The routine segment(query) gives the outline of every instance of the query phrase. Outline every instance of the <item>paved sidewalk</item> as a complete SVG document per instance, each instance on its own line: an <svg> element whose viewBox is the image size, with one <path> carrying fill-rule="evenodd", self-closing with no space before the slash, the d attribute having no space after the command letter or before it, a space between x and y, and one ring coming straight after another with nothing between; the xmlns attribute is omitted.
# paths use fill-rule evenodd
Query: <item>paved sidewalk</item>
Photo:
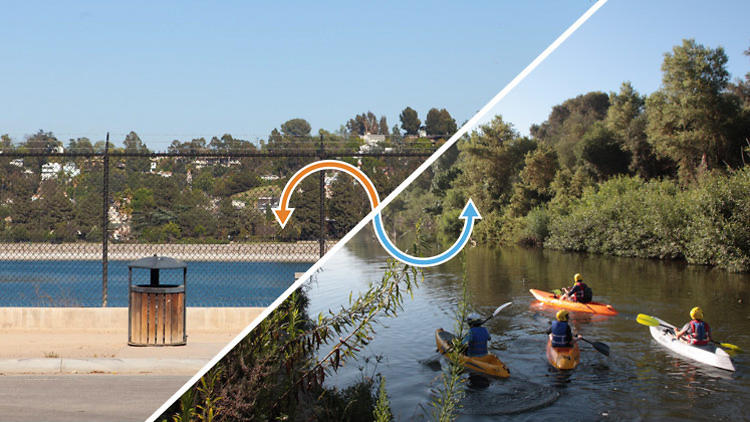
<svg viewBox="0 0 750 422"><path fill-rule="evenodd" d="M188 308L187 344L183 346L139 347L127 346L127 309L123 308L56 308L0 308L0 374L74 374L97 373L132 374L193 375L213 357L248 324L261 313L262 308Z"/></svg>
<svg viewBox="0 0 750 422"><path fill-rule="evenodd" d="M187 342L186 346L136 347L127 345L127 309L119 308L0 308L0 420L29 421L143 421L262 312L262 308L187 308Z"/></svg>

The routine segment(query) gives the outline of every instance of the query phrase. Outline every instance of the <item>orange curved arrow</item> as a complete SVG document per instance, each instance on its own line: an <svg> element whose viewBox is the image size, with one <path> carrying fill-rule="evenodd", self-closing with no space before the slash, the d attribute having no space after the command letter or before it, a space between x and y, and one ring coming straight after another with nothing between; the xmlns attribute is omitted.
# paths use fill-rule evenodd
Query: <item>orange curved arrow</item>
<svg viewBox="0 0 750 422"><path fill-rule="evenodd" d="M294 190L303 179L314 172L326 170L335 170L342 171L354 177L365 189L368 195L372 208L375 208L379 203L379 197L374 185L366 174L356 167L348 163L337 160L322 160L310 164L297 171L287 183L282 192L280 203L278 208L271 208L283 230L295 208L288 208L291 196Z"/></svg>

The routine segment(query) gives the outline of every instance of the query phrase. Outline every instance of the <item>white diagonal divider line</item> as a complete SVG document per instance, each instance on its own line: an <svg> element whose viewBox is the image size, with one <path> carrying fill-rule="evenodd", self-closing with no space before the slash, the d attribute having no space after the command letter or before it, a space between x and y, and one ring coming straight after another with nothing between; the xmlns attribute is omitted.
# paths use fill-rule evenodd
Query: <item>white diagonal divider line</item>
<svg viewBox="0 0 750 422"><path fill-rule="evenodd" d="M525 78L598 10L609 0L598 0L565 31L483 107L437 150L408 177L390 194L335 245L243 330L149 417L145 422L154 422L174 401L178 399L243 339L262 321L296 290L316 272L354 236L391 202L449 148L454 144L465 134L504 97Z"/></svg>

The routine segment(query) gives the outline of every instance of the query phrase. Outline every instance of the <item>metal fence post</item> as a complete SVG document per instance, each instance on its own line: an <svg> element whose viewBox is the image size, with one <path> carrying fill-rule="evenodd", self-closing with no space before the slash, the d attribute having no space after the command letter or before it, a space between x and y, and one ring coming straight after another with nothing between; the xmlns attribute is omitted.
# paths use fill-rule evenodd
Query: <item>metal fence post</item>
<svg viewBox="0 0 750 422"><path fill-rule="evenodd" d="M299 158L303 161L344 157L360 158L369 157L388 158L429 157L435 149L400 149L395 152L361 150L356 147L340 147L323 133L319 137L318 149L313 143L314 139L311 135L307 137L308 143L304 149L255 149L234 150L210 146L206 149L172 150L165 152L152 152L148 150L122 150L110 147L110 132L106 132L104 148L98 149L72 147L68 150L29 151L24 149L4 149L1 156L3 160L32 158L44 160L62 161L69 156L72 160L85 159L85 163L81 164L81 170L88 172L85 179L77 180L72 176L74 187L78 183L91 183L89 177L96 177L95 173L97 166L102 165L101 198L85 198L94 202L74 202L79 197L71 198L71 203L77 206L81 205L91 220L87 218L85 227L72 226L80 229L74 238L72 233L63 234L63 244L48 249L53 253L67 249L66 244L70 242L70 254L66 251L58 265L74 267L78 265L76 256L80 254L82 259L88 260L99 255L101 260L101 283L100 302L95 299L96 294L92 284L88 284L85 295L66 297L62 295L57 296L51 291L45 291L44 286L38 288L35 283L25 283L26 289L37 288L38 291L28 293L29 298L37 297L53 306L94 306L98 301L101 307L108 307L108 252L110 221L108 210L113 209L113 219L117 214L118 210L110 206L110 178L114 177L113 182L119 186L119 169L123 166L123 173L134 172L151 172L147 169L128 167L126 160L163 157L172 160L191 159L195 161L206 159L206 165L224 165L221 161L227 161L233 157L254 158L265 160L273 160L287 158ZM279 257L281 262L297 253L304 254L304 262L314 261L314 257L309 256L311 245L295 245L292 252L287 253L289 244L279 243L278 248L274 243L261 247L252 242L247 245L236 245L240 253L255 254L256 247L260 252ZM323 256L327 249L327 223L333 221L328 217L326 176L324 172L319 173L319 257ZM140 247L144 239L139 231L135 231L132 238L125 239L132 241L132 245L117 240L118 251L121 246L131 247L124 251L126 255L151 253L151 245ZM42 254L46 256L48 248L37 248L31 237L24 238L13 242L19 244L11 248L13 253L32 254ZM91 212L89 206L96 208L95 200L100 200L102 214L100 221L100 255L96 251L95 242L91 236L95 234L95 212ZM227 250L221 251L221 247L200 246L196 244L191 253L214 255L214 248L218 257L231 253ZM86 266L86 284L97 278L93 273L97 264L94 260L91 267ZM266 279L252 280L274 288L277 281L273 276ZM260 303L253 298L237 299L234 303L243 306L253 303ZM260 236L270 236L276 227L264 223L264 233ZM129 220L117 220L113 222L113 231L123 224L136 224ZM117 288L115 292L116 303L121 303L125 292ZM85 186L85 195L90 194L90 189L95 188L95 183ZM8 186L2 186L0 194L5 197ZM10 278L23 282L28 281L22 276ZM68 272L61 272L53 277L65 277ZM267 301L262 303L270 303L276 298L269 296ZM112 156L115 160L114 168L110 168ZM126 211L123 215L126 219L130 217ZM308 235L308 239L315 240L313 235ZM236 164L227 162L228 167ZM19 219L19 227L24 227ZM276 195L272 190L270 196ZM92 233L91 228L92 223L94 228ZM297 262L296 258L290 262ZM0 294L3 299L7 297Z"/></svg>
<svg viewBox="0 0 750 422"><path fill-rule="evenodd" d="M319 256L322 257L325 253L325 234L326 236L325 224L325 171L320 171L319 174L320 209L319 208L320 224L319 249ZM324 137L322 133L320 135L320 140L319 159L322 160L326 159L324 148Z"/></svg>
<svg viewBox="0 0 750 422"><path fill-rule="evenodd" d="M106 307L108 298L108 224L109 222L108 213L109 203L108 205L109 189L108 183L109 179L109 132L107 132L106 139L105 148L103 156L103 205L102 228L102 307Z"/></svg>

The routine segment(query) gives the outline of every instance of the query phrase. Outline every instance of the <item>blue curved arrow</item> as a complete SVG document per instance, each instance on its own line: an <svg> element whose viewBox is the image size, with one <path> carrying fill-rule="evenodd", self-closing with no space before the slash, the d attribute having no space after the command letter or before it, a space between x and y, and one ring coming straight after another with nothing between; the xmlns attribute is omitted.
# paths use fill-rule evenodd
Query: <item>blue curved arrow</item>
<svg viewBox="0 0 750 422"><path fill-rule="evenodd" d="M439 265L451 259L458 254L468 241L474 226L476 220L482 218L471 199L467 203L459 217L465 220L464 226L458 240L447 250L438 255L431 257L416 257L405 253L401 251L390 241L383 228L381 215L379 212L374 218L373 223L378 239L385 250L396 259L409 265L422 267Z"/></svg>

